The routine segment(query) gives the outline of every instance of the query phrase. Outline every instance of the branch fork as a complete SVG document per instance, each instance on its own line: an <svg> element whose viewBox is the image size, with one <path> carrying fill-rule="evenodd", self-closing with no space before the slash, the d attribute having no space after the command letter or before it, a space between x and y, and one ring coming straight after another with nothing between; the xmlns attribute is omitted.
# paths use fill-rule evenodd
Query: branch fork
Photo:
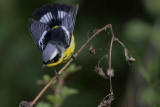
<svg viewBox="0 0 160 107"><path fill-rule="evenodd" d="M94 34L89 38L88 39L76 53L74 56L76 58L79 54L86 46L91 40L101 32L109 28L111 30L108 32L112 34L111 45L110 43L109 59L109 68L107 70L108 73L107 74L109 75L110 85L110 91L111 93L104 98L101 103L103 102L104 105L105 99L108 97L109 97L110 101L109 105L111 103L114 98L113 99L113 94L112 85L111 78L114 74L114 70L111 67L111 61L112 47L113 43L115 40L118 41L124 48L124 44L119 41L114 35L112 28L112 26L113 25L109 24L107 25L102 28L95 31L94 30ZM71 58L63 67L57 74L57 75L55 75L46 85L37 96L32 102L22 101L19 106L20 107L33 107L42 95L51 85L53 81L58 77L56 76L59 75L70 65L73 60L73 58ZM101 107L103 106L99 106L97 107ZM107 105L106 107L108 107Z"/></svg>

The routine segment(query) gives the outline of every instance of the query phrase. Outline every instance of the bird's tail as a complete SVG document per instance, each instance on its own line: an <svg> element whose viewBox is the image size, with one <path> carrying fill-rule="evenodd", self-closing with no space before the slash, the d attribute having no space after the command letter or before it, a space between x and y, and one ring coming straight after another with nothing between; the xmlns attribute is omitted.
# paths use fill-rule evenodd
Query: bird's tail
<svg viewBox="0 0 160 107"><path fill-rule="evenodd" d="M42 7L38 9L33 12L33 17L43 23L49 24L49 27L52 28L56 26L65 26L69 32L73 33L76 17L78 9L78 5L73 6L64 4L55 4L53 5L45 5Z"/></svg>

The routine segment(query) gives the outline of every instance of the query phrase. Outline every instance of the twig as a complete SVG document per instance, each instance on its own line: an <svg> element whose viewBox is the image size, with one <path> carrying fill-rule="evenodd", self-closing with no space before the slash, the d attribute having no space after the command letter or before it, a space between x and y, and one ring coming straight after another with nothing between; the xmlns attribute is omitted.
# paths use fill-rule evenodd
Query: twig
<svg viewBox="0 0 160 107"><path fill-rule="evenodd" d="M48 88L56 78L56 76L54 76L50 81L43 89L33 101L30 105L31 105L31 107L36 103L41 96L46 90L47 88L48 90Z"/></svg>
<svg viewBox="0 0 160 107"><path fill-rule="evenodd" d="M98 107L112 107L110 106L112 102L114 99L113 93L109 94L103 98L103 100L100 102L100 104L98 105ZM108 99L107 98L108 98ZM106 99L107 99L107 100Z"/></svg>
<svg viewBox="0 0 160 107"><path fill-rule="evenodd" d="M111 30L110 31L112 35L112 37L110 45L109 58L109 67L108 71L110 83L110 91L112 95L113 93L112 85L111 78L113 75L113 71L111 67L111 59L112 51L113 43L115 39L114 33L113 32L111 24L110 26Z"/></svg>
<svg viewBox="0 0 160 107"><path fill-rule="evenodd" d="M108 58L108 55L103 55L105 56L102 56L98 62L98 67L100 67L100 65L101 61L105 58Z"/></svg>
<svg viewBox="0 0 160 107"><path fill-rule="evenodd" d="M106 30L108 28L112 29L111 30L112 35L113 35L112 26L113 25L109 24L107 25L96 32L91 36L83 46L79 49L75 55L76 58L78 55L86 46L94 37L104 30ZM56 78L56 76L54 76L50 81L43 89L37 96L30 105L32 107L38 100L42 95L48 88ZM74 59L70 59L65 65L58 73L60 75L70 64L73 60ZM111 61L110 62L111 64Z"/></svg>
<svg viewBox="0 0 160 107"><path fill-rule="evenodd" d="M110 43L109 56L109 61L108 59L109 64L109 68L107 69L107 73L109 77L110 87L110 94L109 94L103 98L103 99L98 106L99 107L110 107L111 106L111 102L114 100L114 96L113 92L112 85L111 77L114 76L114 71L111 66L111 61L112 49L114 41L118 41L123 48L124 48L124 52L125 54L126 60L129 64L135 61L135 60L130 53L123 43L117 38L115 37L112 29L112 27L110 24L110 31L112 35L112 38ZM108 98L107 100L105 99Z"/></svg>
<svg viewBox="0 0 160 107"><path fill-rule="evenodd" d="M111 66L111 58L112 52L113 42L114 42L116 37L115 37L112 29L112 25L110 25L110 31L112 35L112 38L110 43L109 56L108 62L109 64L109 68L107 69L107 73L109 77L110 89L110 94L109 94L103 98L103 99L98 106L99 107L110 107L111 102L114 100L114 96L113 92L112 85L111 77L114 75L114 71ZM108 98L107 100L105 99Z"/></svg>
<svg viewBox="0 0 160 107"><path fill-rule="evenodd" d="M117 38L115 38L115 41L118 41L120 43L123 48L126 48L124 44Z"/></svg>
<svg viewBox="0 0 160 107"><path fill-rule="evenodd" d="M126 62L127 61L129 65L134 62L135 62L135 60L132 56L131 54L122 42L117 38L114 39L114 40L119 42L124 49L124 53L126 58Z"/></svg>
<svg viewBox="0 0 160 107"><path fill-rule="evenodd" d="M112 49L113 44L114 40L114 37L112 37L110 45L109 58L109 69L111 69L111 61Z"/></svg>
<svg viewBox="0 0 160 107"><path fill-rule="evenodd" d="M106 79L107 79L106 75L103 71L103 69L104 68L100 67L100 62L101 64L102 59L107 58L108 58L108 55L104 55L103 58L102 56L98 62L97 67L96 65L94 71L100 76Z"/></svg>

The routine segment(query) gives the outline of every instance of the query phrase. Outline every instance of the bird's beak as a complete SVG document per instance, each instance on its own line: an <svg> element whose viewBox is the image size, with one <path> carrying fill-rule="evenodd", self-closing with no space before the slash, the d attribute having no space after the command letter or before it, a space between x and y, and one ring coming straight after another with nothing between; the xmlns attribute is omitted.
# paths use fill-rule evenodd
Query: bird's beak
<svg viewBox="0 0 160 107"><path fill-rule="evenodd" d="M43 64L42 67L43 70L44 68L46 65L47 64Z"/></svg>

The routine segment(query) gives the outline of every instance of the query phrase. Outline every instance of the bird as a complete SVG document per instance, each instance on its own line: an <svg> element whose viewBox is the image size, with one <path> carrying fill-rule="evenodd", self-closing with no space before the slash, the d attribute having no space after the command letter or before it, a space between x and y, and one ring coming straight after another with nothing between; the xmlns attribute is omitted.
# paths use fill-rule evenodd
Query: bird
<svg viewBox="0 0 160 107"><path fill-rule="evenodd" d="M33 40L36 45L40 50L42 54L43 68L46 67L44 66L51 67L56 66L62 63L64 63L69 59L71 58L74 52L75 46L75 42L73 33L76 19L77 14L79 6L78 4L74 5L62 4L55 3L57 4L47 4L35 10L32 14L33 18L30 18L29 21L29 30L33 39Z"/></svg>

